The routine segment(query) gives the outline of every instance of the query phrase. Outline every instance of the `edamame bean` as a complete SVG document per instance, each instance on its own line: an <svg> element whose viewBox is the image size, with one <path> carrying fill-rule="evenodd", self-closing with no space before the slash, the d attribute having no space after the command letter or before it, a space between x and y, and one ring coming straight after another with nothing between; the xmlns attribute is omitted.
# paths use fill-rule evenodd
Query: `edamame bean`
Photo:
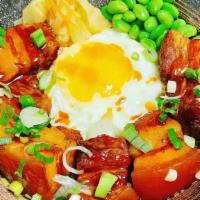
<svg viewBox="0 0 200 200"><path fill-rule="evenodd" d="M139 41L140 41L145 38L149 38L150 35L151 34L145 31L140 31L139 36Z"/></svg>
<svg viewBox="0 0 200 200"><path fill-rule="evenodd" d="M173 24L174 20L170 13L169 12L164 10L160 10L159 12L158 10L157 17L161 24L165 24L169 29Z"/></svg>
<svg viewBox="0 0 200 200"><path fill-rule="evenodd" d="M171 28L171 29L176 30L180 27L186 24L185 20L181 19L176 19L178 20L175 20Z"/></svg>
<svg viewBox="0 0 200 200"><path fill-rule="evenodd" d="M120 1L113 1L109 2L109 3L107 7L107 11L111 14L115 14L126 13L124 12L128 11L128 7L124 2Z"/></svg>
<svg viewBox="0 0 200 200"><path fill-rule="evenodd" d="M113 20L113 26L116 31L121 32L128 33L131 27L130 24L129 24L121 19L117 19L119 20Z"/></svg>
<svg viewBox="0 0 200 200"><path fill-rule="evenodd" d="M172 18L176 18L174 19L178 18L179 14L179 10L172 4L165 2L164 1L162 9L167 11L174 17Z"/></svg>
<svg viewBox="0 0 200 200"><path fill-rule="evenodd" d="M138 2L145 5L149 3L150 0L137 0Z"/></svg>
<svg viewBox="0 0 200 200"><path fill-rule="evenodd" d="M147 20L147 19L149 16L148 10L142 5L138 4L137 3L134 7L134 12L136 16L139 20L143 21Z"/></svg>
<svg viewBox="0 0 200 200"><path fill-rule="evenodd" d="M126 4L130 10L133 10L135 3L136 5L136 0L122 0L125 2L123 3L127 3Z"/></svg>
<svg viewBox="0 0 200 200"><path fill-rule="evenodd" d="M140 40L140 42L145 48L149 50L156 49L156 44L153 40L146 38L144 38Z"/></svg>
<svg viewBox="0 0 200 200"><path fill-rule="evenodd" d="M164 39L167 32L166 30L164 33L157 38L156 43L157 48L160 48Z"/></svg>
<svg viewBox="0 0 200 200"><path fill-rule="evenodd" d="M135 25L132 26L129 32L129 36L131 39L135 39L136 40L138 38L140 30L139 26L135 24Z"/></svg>
<svg viewBox="0 0 200 200"><path fill-rule="evenodd" d="M143 29L144 25L144 23L140 20L136 19L132 24L132 25L136 25L135 24L139 26L140 29Z"/></svg>
<svg viewBox="0 0 200 200"><path fill-rule="evenodd" d="M150 35L150 39L155 40L156 39L166 31L167 31L167 26L163 24L159 24L161 25L157 26L157 28L152 31Z"/></svg>
<svg viewBox="0 0 200 200"><path fill-rule="evenodd" d="M135 14L131 11L126 11L123 16L123 19L127 22L133 22L136 18Z"/></svg>
<svg viewBox="0 0 200 200"><path fill-rule="evenodd" d="M151 0L149 4L148 5L148 9L151 15L156 15L160 9L161 9L163 4L163 0Z"/></svg>
<svg viewBox="0 0 200 200"><path fill-rule="evenodd" d="M181 32L181 33L187 37L192 37L196 35L197 34L197 30L196 27L193 26L189 24L185 24L187 25L184 25L178 28L177 30Z"/></svg>
<svg viewBox="0 0 200 200"><path fill-rule="evenodd" d="M102 14L107 20L112 21L112 17L113 17L107 10L107 5L106 5L102 7L101 8L101 12Z"/></svg>
<svg viewBox="0 0 200 200"><path fill-rule="evenodd" d="M144 27L147 32L152 32L158 25L156 18L153 16L149 17L146 21L145 20Z"/></svg>
<svg viewBox="0 0 200 200"><path fill-rule="evenodd" d="M123 18L123 14L115 14L112 19L114 22L114 20L118 20Z"/></svg>

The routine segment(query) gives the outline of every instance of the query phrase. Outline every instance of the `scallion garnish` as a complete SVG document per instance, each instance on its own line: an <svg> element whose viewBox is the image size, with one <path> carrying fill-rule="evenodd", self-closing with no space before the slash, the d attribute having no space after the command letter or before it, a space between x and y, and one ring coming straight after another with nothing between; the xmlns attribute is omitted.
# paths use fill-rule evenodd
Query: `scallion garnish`
<svg viewBox="0 0 200 200"><path fill-rule="evenodd" d="M141 137L137 131L134 125L132 124L127 124L124 129L124 132L123 137L128 141L136 148L143 152L144 153L146 153L152 150L152 146L141 138Z"/></svg>
<svg viewBox="0 0 200 200"><path fill-rule="evenodd" d="M36 44L38 48L40 48L46 44L46 39L42 29L39 29L37 30L31 34L31 38L35 44Z"/></svg>
<svg viewBox="0 0 200 200"><path fill-rule="evenodd" d="M33 195L31 199L32 200L42 200L42 196L39 194L37 193Z"/></svg>
<svg viewBox="0 0 200 200"><path fill-rule="evenodd" d="M6 37L6 32L1 26L0 29L0 47L1 47L5 48L6 46L5 35Z"/></svg>
<svg viewBox="0 0 200 200"><path fill-rule="evenodd" d="M12 143L12 138L8 137L4 137L6 138L0 138L0 145L4 145Z"/></svg>
<svg viewBox="0 0 200 200"><path fill-rule="evenodd" d="M162 123L166 122L166 121L168 117L167 113L163 112L164 113L161 113L159 117L159 121Z"/></svg>
<svg viewBox="0 0 200 200"><path fill-rule="evenodd" d="M59 196L61 197L56 197L55 200L66 200L66 197L64 196Z"/></svg>
<svg viewBox="0 0 200 200"><path fill-rule="evenodd" d="M131 56L132 59L136 61L140 60L139 59L139 54L137 52L133 52Z"/></svg>
<svg viewBox="0 0 200 200"><path fill-rule="evenodd" d="M32 96L28 95L22 95L24 96L20 96L19 101L22 107L22 108L31 107L31 106L34 107L36 106L36 102Z"/></svg>
<svg viewBox="0 0 200 200"><path fill-rule="evenodd" d="M186 69L185 74L185 75L187 79L196 80L198 79L197 72L196 70L190 68Z"/></svg>
<svg viewBox="0 0 200 200"><path fill-rule="evenodd" d="M172 128L168 130L168 136L170 140L170 141L173 145L175 149L179 149L183 147L183 146L179 138L178 138L176 133L174 129Z"/></svg>
<svg viewBox="0 0 200 200"><path fill-rule="evenodd" d="M19 197L22 192L24 188L21 182L17 181L13 181L8 187L8 189L14 193L14 195L18 197L18 195Z"/></svg>
<svg viewBox="0 0 200 200"><path fill-rule="evenodd" d="M26 164L24 160L20 160L19 166L17 170L17 176L21 179L22 179L23 173L23 168L24 170L25 164Z"/></svg>
<svg viewBox="0 0 200 200"><path fill-rule="evenodd" d="M52 149L52 145L50 144L44 143L40 143L38 144L35 143L31 144L28 146L26 152L27 150L27 154L28 153L35 156L37 159L47 164L50 163L51 163L54 161L54 157L55 156L47 157L40 153L40 151L49 150L50 150Z"/></svg>
<svg viewBox="0 0 200 200"><path fill-rule="evenodd" d="M12 106L8 105L5 105L2 109L1 111L0 124L4 126L6 126L10 121L14 114L14 110Z"/></svg>
<svg viewBox="0 0 200 200"><path fill-rule="evenodd" d="M198 88L194 90L194 93L196 97L200 97L200 89Z"/></svg>
<svg viewBox="0 0 200 200"><path fill-rule="evenodd" d="M95 192L95 197L102 198L106 198L107 195L111 190L113 186L117 180L118 179L117 176L114 175L110 173L104 172L101 177L98 185Z"/></svg>
<svg viewBox="0 0 200 200"><path fill-rule="evenodd" d="M161 97L159 97L157 101L158 109L163 112L168 114L172 114L172 115L176 114L177 111L179 107L180 103L180 99L165 99Z"/></svg>

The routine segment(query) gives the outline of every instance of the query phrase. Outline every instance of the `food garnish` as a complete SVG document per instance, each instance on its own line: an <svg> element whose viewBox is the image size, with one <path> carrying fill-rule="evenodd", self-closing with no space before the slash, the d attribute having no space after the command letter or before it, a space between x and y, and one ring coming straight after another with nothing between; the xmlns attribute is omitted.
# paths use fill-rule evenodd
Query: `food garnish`
<svg viewBox="0 0 200 200"><path fill-rule="evenodd" d="M176 181L176 180L178 176L178 174L176 170L174 169L169 169L169 170L165 178L165 181L170 182L172 182Z"/></svg>
<svg viewBox="0 0 200 200"><path fill-rule="evenodd" d="M46 39L42 29L39 29L34 32L32 33L31 34L30 36L33 41L37 46L39 48L40 48L46 44Z"/></svg>
<svg viewBox="0 0 200 200"><path fill-rule="evenodd" d="M5 28L4 30L1 26L0 28L0 47L5 48L6 48L6 43L5 39L6 33Z"/></svg>
<svg viewBox="0 0 200 200"><path fill-rule="evenodd" d="M174 129L172 128L168 130L168 136L175 149L179 149L183 147L183 146L180 140L177 136L177 135Z"/></svg>
<svg viewBox="0 0 200 200"><path fill-rule="evenodd" d="M118 178L114 175L110 173L105 172L102 174L97 187L95 193L95 197L102 198L106 198L107 194L111 191L113 185L114 185Z"/></svg>
<svg viewBox="0 0 200 200"><path fill-rule="evenodd" d="M24 160L20 160L19 166L17 170L17 174L18 178L22 179L23 174L23 170L25 166L25 164L26 164Z"/></svg>
<svg viewBox="0 0 200 200"><path fill-rule="evenodd" d="M8 189L14 193L14 195L18 197L18 195L19 197L22 192L23 192L24 188L21 182L17 181L15 181L11 182L11 183L8 187Z"/></svg>

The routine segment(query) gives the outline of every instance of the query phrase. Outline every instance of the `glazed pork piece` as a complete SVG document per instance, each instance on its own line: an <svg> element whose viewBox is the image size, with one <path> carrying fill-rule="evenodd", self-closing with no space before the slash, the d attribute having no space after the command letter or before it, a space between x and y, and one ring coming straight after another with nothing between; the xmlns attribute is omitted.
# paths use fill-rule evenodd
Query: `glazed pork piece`
<svg viewBox="0 0 200 200"><path fill-rule="evenodd" d="M0 61L1 59L0 68L0 82L8 82L12 80L16 77L20 75L26 74L30 72L38 71L40 69L48 69L56 57L59 46L52 31L50 27L47 23L38 23L40 24L24 25L19 25L9 28L6 33L6 48L0 48ZM46 39L46 44L42 48L38 48L32 41L29 35L40 28L42 29Z"/></svg>
<svg viewBox="0 0 200 200"><path fill-rule="evenodd" d="M177 82L177 86L176 93L172 94L166 94L170 96L175 96L179 95L182 96L180 106L176 117L183 127L185 131L189 134L193 135L196 139L200 140L200 107L199 98L196 98L194 94L194 87L199 84L198 81L186 79L184 73L187 68L190 68L196 70L200 67L200 40L196 39L190 40L177 31L169 31L166 36L163 42L160 52L160 66L161 78L167 83L168 80L173 80Z"/></svg>
<svg viewBox="0 0 200 200"><path fill-rule="evenodd" d="M88 180L90 181L86 184L92 189L90 190L94 191L99 182L102 172L108 172L117 175L118 179L112 189L113 192L121 188L127 189L126 187L128 179L128 168L131 162L131 159L128 150L128 146L125 140L120 138L114 138L106 135L102 135L95 138L90 139L86 141L81 141L80 144L90 150L94 155L90 158L85 154L83 153L78 157L77 162L77 169L86 171L84 174L78 176L78 180L81 182ZM107 199L119 199L113 196L112 191L110 195ZM131 194L131 190L127 190L127 194L129 191ZM129 198L124 199L129 200L130 196ZM116 195L119 196L121 195ZM131 199L134 200L136 199Z"/></svg>

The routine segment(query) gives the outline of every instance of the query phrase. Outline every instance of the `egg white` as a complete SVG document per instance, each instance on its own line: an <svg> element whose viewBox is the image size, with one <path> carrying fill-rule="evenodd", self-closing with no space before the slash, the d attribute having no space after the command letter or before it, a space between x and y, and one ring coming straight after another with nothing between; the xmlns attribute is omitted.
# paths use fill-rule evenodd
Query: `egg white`
<svg viewBox="0 0 200 200"><path fill-rule="evenodd" d="M80 130L81 133L84 139L91 138L101 134L107 134L112 136L116 136L122 132L125 125L131 121L131 117L135 115L140 116L148 112L147 108L144 106L148 102L154 102L156 105L156 98L162 91L162 85L159 76L158 69L158 65L150 62L144 57L143 53L144 47L136 41L129 38L127 34L119 33L109 29L99 34L92 36L89 40L83 43L98 42L106 44L114 44L120 46L123 50L125 55L132 63L134 70L138 70L142 75L142 80L130 80L123 86L121 94L106 98L102 98L97 95L89 102L82 102L78 101L71 96L67 88L60 87L57 83L48 94L52 101L51 118L54 119L51 124L65 126L69 128ZM68 54L72 55L78 52L81 47L81 44L76 44L72 46L61 50L57 60ZM70 120L70 124L55 124L59 111L66 112L69 116ZM120 107L121 111L117 110L116 101L121 97L127 98L121 103ZM137 52L140 58L137 62L131 58L132 52ZM112 108L112 115L105 117L106 112ZM147 82L153 77L157 77L157 80L150 83ZM53 71L56 66L52 66Z"/></svg>

